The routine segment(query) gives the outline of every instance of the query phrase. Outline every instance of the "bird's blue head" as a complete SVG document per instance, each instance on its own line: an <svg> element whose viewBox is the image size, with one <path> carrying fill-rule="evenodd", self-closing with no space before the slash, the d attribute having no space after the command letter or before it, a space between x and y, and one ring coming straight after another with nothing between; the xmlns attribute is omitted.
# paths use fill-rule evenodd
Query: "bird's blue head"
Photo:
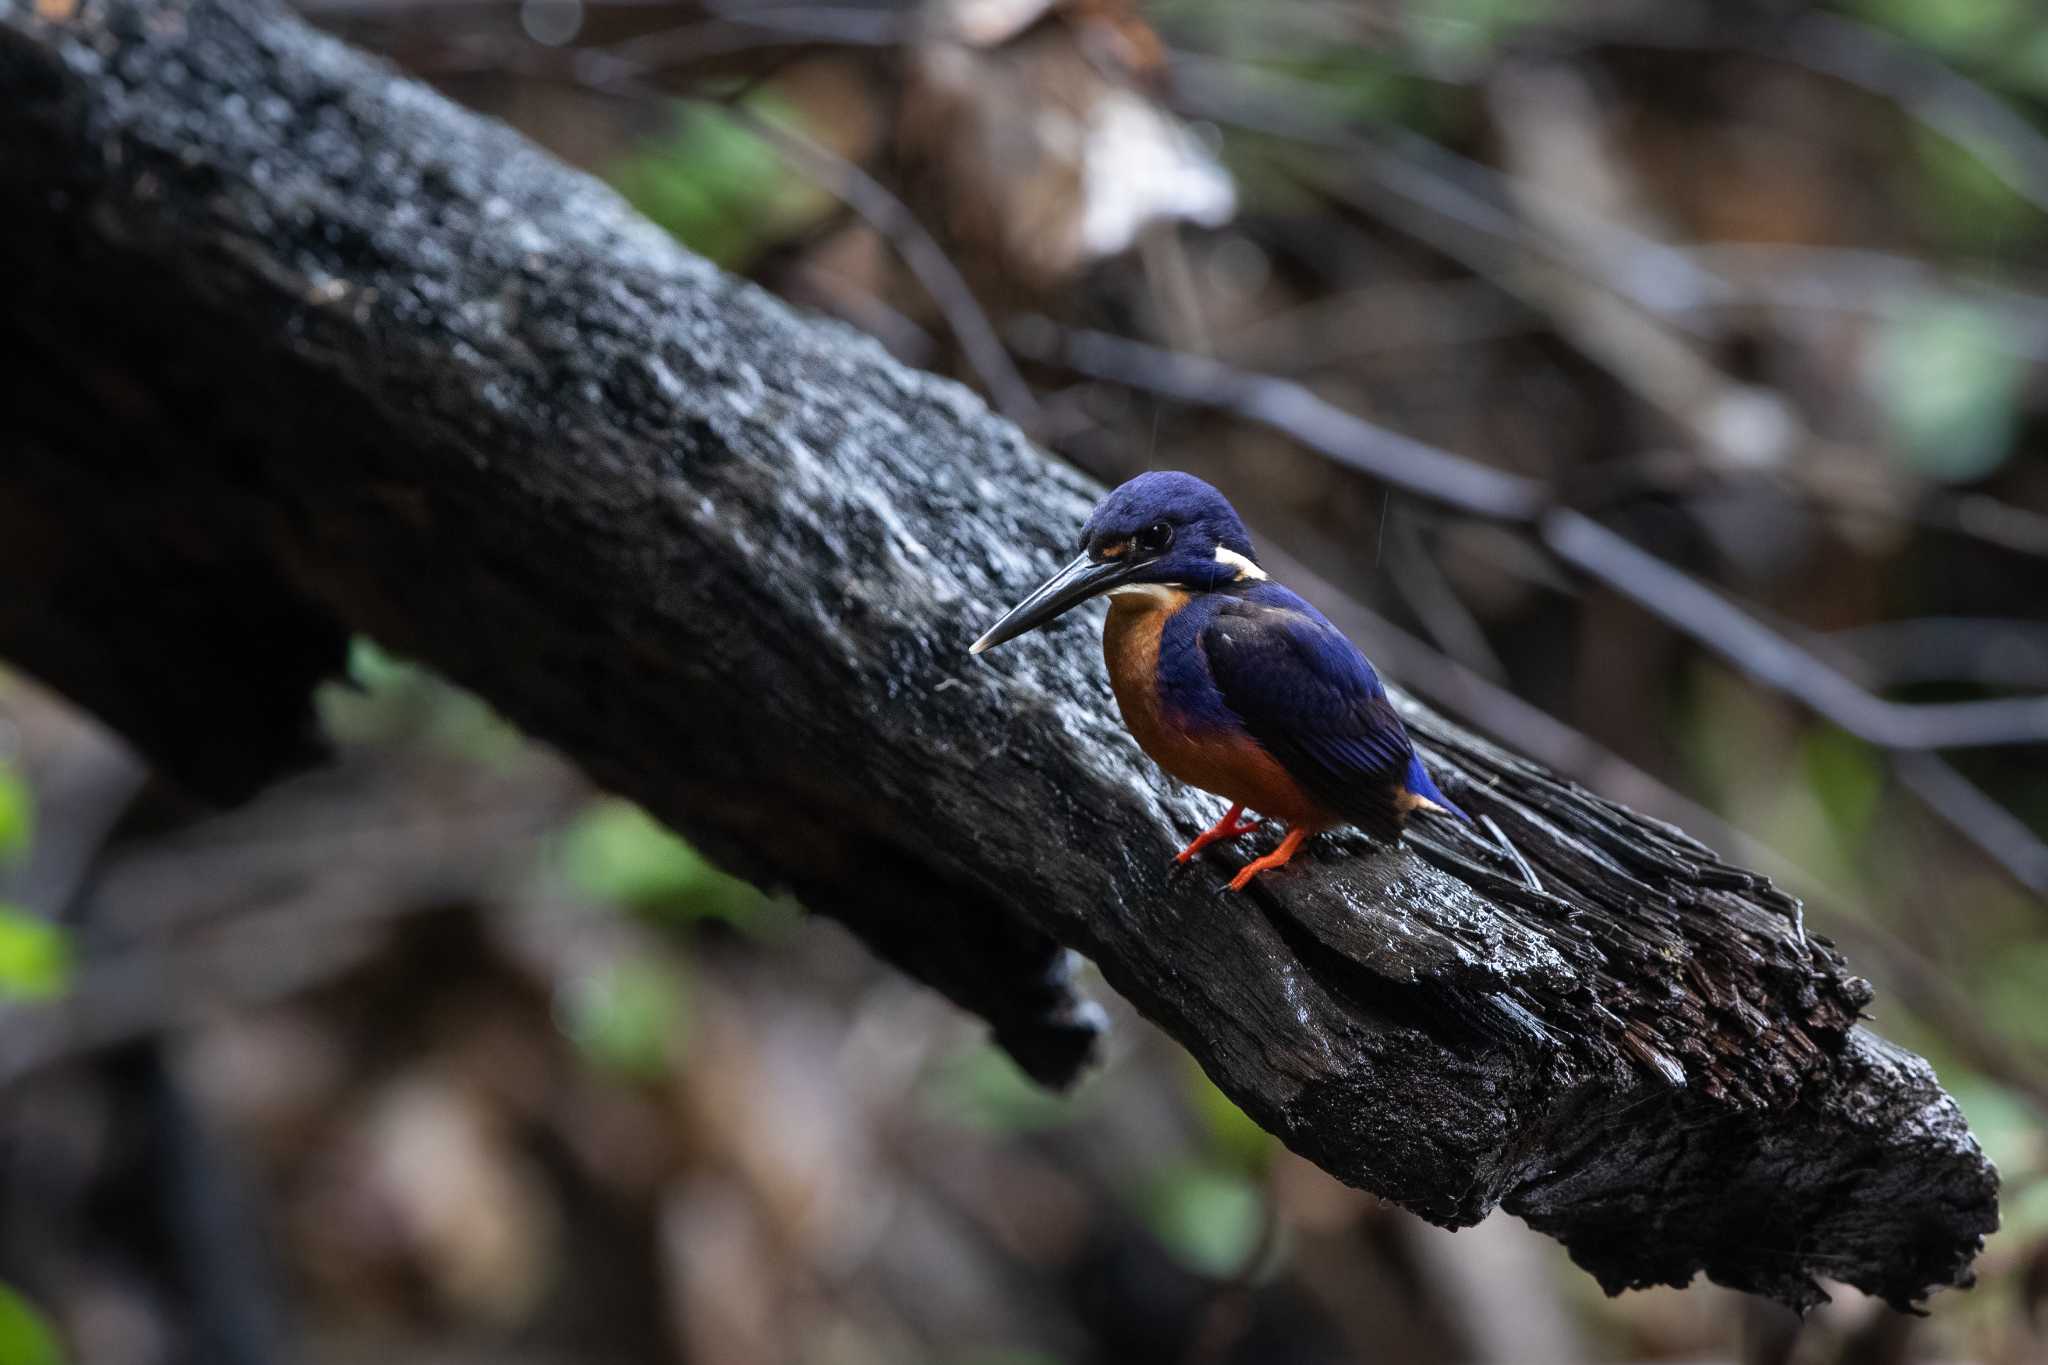
<svg viewBox="0 0 2048 1365"><path fill-rule="evenodd" d="M1141 474L1113 490L1097 507L1082 530L1079 556L1005 615L970 648L975 655L1043 625L1082 602L1106 593L1149 591L1147 584L1206 592L1242 578L1265 578L1242 522L1227 500L1211 484L1176 470Z"/></svg>

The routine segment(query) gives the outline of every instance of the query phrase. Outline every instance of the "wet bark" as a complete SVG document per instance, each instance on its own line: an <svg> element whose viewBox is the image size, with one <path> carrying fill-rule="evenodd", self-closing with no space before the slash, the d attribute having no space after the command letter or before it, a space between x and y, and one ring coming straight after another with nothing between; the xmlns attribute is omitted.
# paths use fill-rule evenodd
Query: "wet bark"
<svg viewBox="0 0 2048 1365"><path fill-rule="evenodd" d="M1927 1065L1857 1024L1871 993L1827 942L1800 935L1791 899L1686 838L1521 761L1404 701L1446 792L1507 830L1541 891L1475 831L1433 824L1393 851L1337 837L1241 898L1219 890L1229 858L1170 874L1169 857L1218 805L1161 779L1117 725L1086 613L978 661L964 649L990 615L1059 562L1095 493L955 385L905 369L846 329L804 317L681 250L591 180L263 3L92 0L77 9L0 0L0 257L9 264L0 343L0 653L91 707L193 789L230 801L318 754L307 695L358 631L441 669L747 877L785 887L969 1010L1042 1082L1069 1082L1089 1059L1101 1017L1070 981L1070 948L1177 1038L1254 1118L1333 1173L1451 1226L1503 1206L1558 1237L1607 1288L1712 1278L1803 1306L1822 1273L1904 1303L1959 1282L1995 1218L1996 1178Z"/></svg>

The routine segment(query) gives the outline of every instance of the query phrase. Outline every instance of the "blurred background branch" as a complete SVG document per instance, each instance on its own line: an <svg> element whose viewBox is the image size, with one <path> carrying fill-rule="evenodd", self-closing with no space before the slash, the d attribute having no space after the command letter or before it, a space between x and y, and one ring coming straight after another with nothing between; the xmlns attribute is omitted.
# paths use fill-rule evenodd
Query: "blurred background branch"
<svg viewBox="0 0 2048 1365"><path fill-rule="evenodd" d="M443 685L363 655L363 695L330 698L355 760L230 818L202 818L25 683L0 692L0 851L19 846L0 899L1 1075L6 1077L0 1268L0 1360L50 1313L85 1361L172 1361L212 1324L263 1323L270 1290L209 1308L105 1212L138 1186L210 1188L209 1164L120 1142L146 1093L243 1154L318 1359L841 1360L2035 1359L2048 1280L2044 702L2048 513L2042 361L2048 354L2048 41L2029 5L1471 3L700 5L663 0L309 0L309 13L599 172L697 251L871 332L914 364L953 371L1102 478L1173 464L1218 480L1252 513L1268 561L1354 632L1392 677L1534 758L1689 831L1807 896L1810 921L1872 972L1884 1029L1934 1059L2007 1178L2006 1225L1980 1263L1984 1286L1910 1325L1850 1296L1802 1325L1747 1316L1711 1288L1588 1299L1547 1244L1498 1217L1454 1241L1275 1150L1166 1043L1130 1022L1106 1081L1074 1102L1030 1096L1000 1058L817 921L796 922L528 749ZM232 1254L248 1233L163 1218L162 1244ZM1529 1335L1503 1342L1476 1325L1511 1303Z"/></svg>

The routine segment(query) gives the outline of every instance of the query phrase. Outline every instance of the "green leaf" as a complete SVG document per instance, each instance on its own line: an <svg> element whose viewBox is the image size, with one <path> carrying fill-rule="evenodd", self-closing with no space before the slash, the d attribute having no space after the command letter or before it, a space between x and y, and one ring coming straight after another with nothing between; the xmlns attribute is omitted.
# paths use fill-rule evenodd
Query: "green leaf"
<svg viewBox="0 0 2048 1365"><path fill-rule="evenodd" d="M1908 212L1921 222L1923 230L1940 236L1949 250L1996 259L2025 259L2045 226L2041 210L2014 188L2013 180L2025 181L2025 169L2013 163L2010 152L2001 144L1980 138L1963 143L1925 126L1916 126L1908 136L1915 156L1898 162L1906 178L1895 192L1903 198Z"/></svg>
<svg viewBox="0 0 2048 1365"><path fill-rule="evenodd" d="M1189 1059L1187 1096L1205 1129L1212 1149L1219 1159L1249 1174L1263 1172L1269 1164L1276 1140L1248 1116Z"/></svg>
<svg viewBox="0 0 2048 1365"><path fill-rule="evenodd" d="M1519 32L1553 17L1556 6L1549 0L1421 0L1403 7L1404 25L1411 45L1428 64L1445 73L1475 71Z"/></svg>
<svg viewBox="0 0 2048 1365"><path fill-rule="evenodd" d="M2007 942L1999 950L1986 956L1973 973L1975 1003L1989 1021L2002 1033L2035 1046L2048 1046L2048 1010L2041 1009L2041 1002L2048 997L2048 942ZM2041 1156L2048 1160L2048 1149Z"/></svg>
<svg viewBox="0 0 2048 1365"><path fill-rule="evenodd" d="M1082 1111L1082 1102L1070 1094L1055 1094L1031 1081L1004 1051L984 1040L946 1057L924 1082L919 1097L925 1110L941 1121L984 1131L1007 1132L1044 1130L1071 1123Z"/></svg>
<svg viewBox="0 0 2048 1365"><path fill-rule="evenodd" d="M0 903L0 1001L48 1001L62 996L69 988L72 970L72 952L69 937L61 927L19 908Z"/></svg>
<svg viewBox="0 0 2048 1365"><path fill-rule="evenodd" d="M1871 397L1888 419L1900 458L1921 475L1948 482L1970 482L1990 474L2007 459L2016 430L2025 363L2007 344L2006 325L1997 315L1973 303L1959 300L1931 306L1889 323L1871 354L1866 377Z"/></svg>
<svg viewBox="0 0 2048 1365"><path fill-rule="evenodd" d="M26 853L33 835L34 817L33 795L25 778L10 765L0 760L0 864L17 859Z"/></svg>
<svg viewBox="0 0 2048 1365"><path fill-rule="evenodd" d="M1299 56L1266 57L1256 53L1237 65L1237 77L1248 91L1290 101L1305 115L1340 121L1370 120L1426 128L1435 124L1433 104L1441 85L1393 65L1375 54L1347 49L1330 49ZM1293 184L1292 176L1279 178Z"/></svg>
<svg viewBox="0 0 2048 1365"><path fill-rule="evenodd" d="M1821 729L1809 733L1802 745L1804 764L1815 792L1832 825L1845 843L1856 843L1868 834L1878 808L1884 784L1884 765L1871 746L1840 731Z"/></svg>
<svg viewBox="0 0 2048 1365"><path fill-rule="evenodd" d="M830 198L806 180L793 174L776 149L734 120L704 107L679 105L670 131L611 166L605 177L640 211L695 251L726 267L738 266L761 243L784 234L827 211ZM766 104L756 107L761 116L787 125L792 119L788 111Z"/></svg>
<svg viewBox="0 0 2048 1365"><path fill-rule="evenodd" d="M5 1284L0 1284L0 1365L63 1365L64 1357L55 1334L39 1311L25 1298Z"/></svg>
<svg viewBox="0 0 2048 1365"><path fill-rule="evenodd" d="M687 1039L688 982L679 965L659 961L619 961L582 976L559 992L556 1011L560 1026L586 1059L598 1069L629 1079L651 1081L668 1074L681 1058Z"/></svg>
<svg viewBox="0 0 2048 1365"><path fill-rule="evenodd" d="M757 889L716 869L688 844L631 802L611 797L593 802L565 830L558 844L561 869L572 885L594 898L616 902L659 919L686 922L710 918L723 919L751 932L771 935L788 922L790 906L762 895Z"/></svg>
<svg viewBox="0 0 2048 1365"><path fill-rule="evenodd" d="M420 670L386 651L366 636L353 636L348 644L347 675L351 681L366 692L388 691L411 683L419 676Z"/></svg>
<svg viewBox="0 0 2048 1365"><path fill-rule="evenodd" d="M1999 1236L2014 1242L2030 1242L2048 1236L2048 1180L2036 1179L2010 1193L2001 1195Z"/></svg>
<svg viewBox="0 0 2048 1365"><path fill-rule="evenodd" d="M2038 29L2003 47L1995 62L2001 82L2034 99L2048 98L2048 29Z"/></svg>
<svg viewBox="0 0 2048 1365"><path fill-rule="evenodd" d="M328 684L319 689L318 704L327 732L341 743L359 745L420 745L503 768L515 764L531 751L524 737L479 697L450 683L431 670L393 656L365 637L354 637L350 643L347 672L351 686Z"/></svg>
<svg viewBox="0 0 2048 1365"><path fill-rule="evenodd" d="M1265 1217L1265 1194L1241 1173L1190 1163L1161 1172L1146 1192L1142 1209L1147 1222L1169 1251L1192 1270L1221 1279L1241 1273L1260 1243Z"/></svg>
<svg viewBox="0 0 2048 1365"><path fill-rule="evenodd" d="M1914 46L1929 48L1949 56L1990 56L2022 30L2023 7L2029 0L1910 0L1859 0L1856 8L1875 25L1890 30Z"/></svg>
<svg viewBox="0 0 2048 1365"><path fill-rule="evenodd" d="M697 890L714 871L692 847L651 818L643 809L619 798L594 801L565 832L561 849L564 869L574 886L594 896L634 903L685 897Z"/></svg>

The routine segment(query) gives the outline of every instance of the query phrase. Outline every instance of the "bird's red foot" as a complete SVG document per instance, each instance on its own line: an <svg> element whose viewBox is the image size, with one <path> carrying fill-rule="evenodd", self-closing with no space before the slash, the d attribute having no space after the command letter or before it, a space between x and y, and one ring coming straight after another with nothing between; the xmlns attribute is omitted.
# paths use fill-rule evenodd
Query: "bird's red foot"
<svg viewBox="0 0 2048 1365"><path fill-rule="evenodd" d="M1176 856L1175 863L1184 864L1202 850L1214 843L1241 836L1257 828L1259 823L1256 819L1240 820L1243 804L1233 804L1219 822L1200 835Z"/></svg>
<svg viewBox="0 0 2048 1365"><path fill-rule="evenodd" d="M1296 827L1287 833L1278 847L1271 853L1257 859L1243 867L1229 883L1230 891L1241 891L1258 874L1286 865L1298 850L1307 837L1307 831Z"/></svg>

